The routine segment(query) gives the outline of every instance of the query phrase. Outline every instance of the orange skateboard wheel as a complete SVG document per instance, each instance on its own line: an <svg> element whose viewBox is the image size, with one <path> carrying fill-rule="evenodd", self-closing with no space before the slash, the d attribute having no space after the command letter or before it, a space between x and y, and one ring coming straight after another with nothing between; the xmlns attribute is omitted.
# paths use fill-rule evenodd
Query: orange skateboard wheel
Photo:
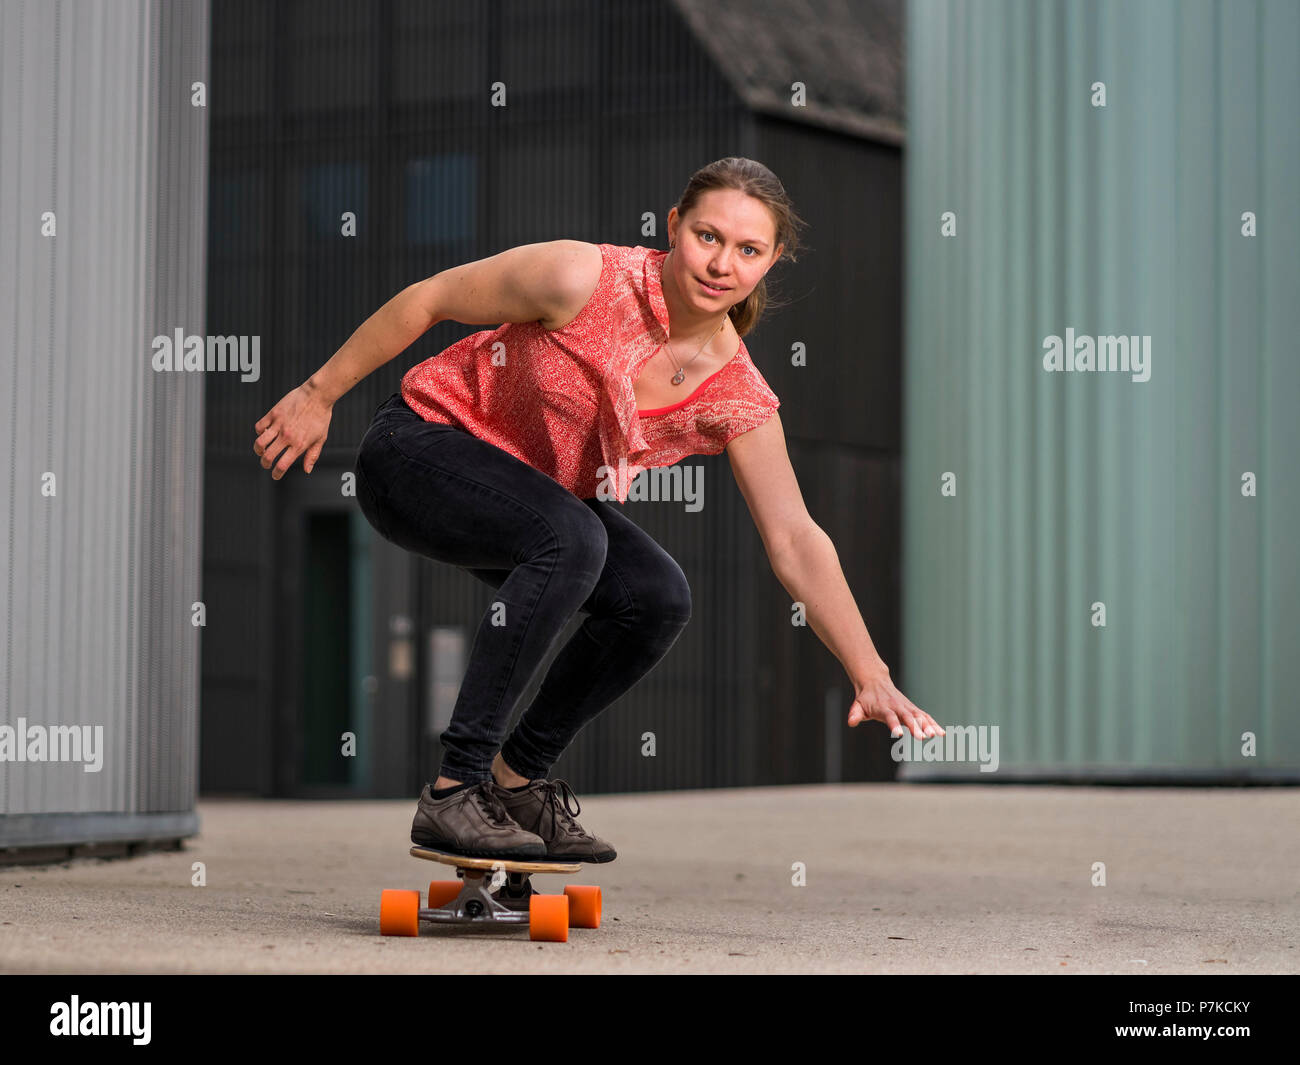
<svg viewBox="0 0 1300 1065"><path fill-rule="evenodd" d="M551 895L535 894L529 897L529 916L530 939L536 941L567 942L569 925L569 899L567 895Z"/></svg>
<svg viewBox="0 0 1300 1065"><path fill-rule="evenodd" d="M428 895L428 907L432 909L440 907L457 898L461 892L463 884L459 881L430 881Z"/></svg>
<svg viewBox="0 0 1300 1065"><path fill-rule="evenodd" d="M601 890L599 886L579 885L567 885L563 891L569 900L569 923L571 927L596 929L600 926L601 910Z"/></svg>
<svg viewBox="0 0 1300 1065"><path fill-rule="evenodd" d="M419 936L419 926L420 892L413 890L401 890L385 889L381 895L380 931L384 936Z"/></svg>

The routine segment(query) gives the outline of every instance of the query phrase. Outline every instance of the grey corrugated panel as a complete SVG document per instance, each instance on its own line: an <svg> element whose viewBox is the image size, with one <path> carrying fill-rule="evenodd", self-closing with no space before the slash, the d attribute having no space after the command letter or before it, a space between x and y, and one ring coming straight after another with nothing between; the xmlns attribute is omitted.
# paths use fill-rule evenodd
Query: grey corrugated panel
<svg viewBox="0 0 1300 1065"><path fill-rule="evenodd" d="M1300 515L1296 481L1281 468L1300 443L1294 409L1300 378L1286 347L1300 323L1295 252L1300 220L1285 192L1300 180L1300 137L1285 105L1300 96L1294 53L1300 13L1292 3L1119 5L913 4L909 26L912 145L909 173L906 635L915 699L945 721L998 725L1008 773L1150 772L1275 776L1300 764L1300 724L1286 702L1300 676L1294 657L1277 652L1300 637L1294 528ZM1118 374L1045 374L1041 340L1068 327L1087 335L1150 334L1153 346L1152 380L1140 384ZM946 469L960 473L959 497L940 499L937 477ZM1242 498L1238 478L1248 469L1259 475L1259 497ZM939 215L958 212L959 238L938 237ZM1089 106L1092 81L1107 83L1108 107ZM1088 624L1093 601L1107 603L1107 628ZM1259 217L1259 236L1241 236L1241 212ZM1258 755L1242 757L1242 735L1257 735ZM908 766L911 777L947 768Z"/></svg>
<svg viewBox="0 0 1300 1065"><path fill-rule="evenodd" d="M1297 454L1295 397L1300 394L1293 341L1300 332L1300 305L1294 297L1297 289L1295 243L1300 228L1295 199L1283 190L1295 188L1300 170L1300 131L1292 118L1294 101L1300 97L1300 70L1295 62L1298 12L1295 7L1274 1L1264 8L1258 25L1261 56L1259 68L1261 135L1267 146L1260 168L1259 186L1291 208L1287 233L1269 241L1261 256L1260 299L1269 312L1262 327L1263 339L1276 358L1257 368L1262 414L1258 446L1270 458L1270 469L1288 470L1288 457ZM1290 751L1293 766L1300 743L1300 715L1294 713L1295 693L1300 684L1300 662L1293 652L1300 627L1300 552L1295 551L1295 530L1300 521L1300 483L1292 477L1276 479L1276 508L1269 499L1264 528L1259 532L1263 593L1258 605L1261 655L1266 672L1261 682L1261 703L1276 711L1265 737L1269 744Z"/></svg>
<svg viewBox="0 0 1300 1065"><path fill-rule="evenodd" d="M0 642L0 695L4 700L5 714L14 691L15 597L22 576L13 566L14 538L20 517L16 499L21 479L27 492L33 491L28 470L19 473L18 434L19 368L17 334L18 280L15 256L0 257L0 324L4 330L4 341L0 346L0 370L4 386L0 391L4 417L2 444L10 459L4 465L4 490L0 492L0 533L5 539L3 638ZM21 130L11 110L22 97L10 86L15 71L20 71L25 42L17 20L20 9L10 8L0 14L0 103L7 104L0 126L0 230L20 236L23 231L18 222L18 201L13 192L15 150ZM8 809L13 790L7 773L0 777L0 809Z"/></svg>
<svg viewBox="0 0 1300 1065"><path fill-rule="evenodd" d="M11 848L20 853L22 848L61 845L73 846L79 843L183 838L198 834L199 818L195 812L146 813L142 812L101 812L95 813L8 814L0 823L3 828L3 837L0 841L0 853Z"/></svg>
<svg viewBox="0 0 1300 1065"><path fill-rule="evenodd" d="M4 723L101 725L104 768L89 774L77 763L6 763L0 767L0 842L11 843L36 818L67 814L61 823L120 838L134 831L129 816L165 811L185 814L177 834L193 834L198 632L189 624L189 604L198 597L201 375L160 379L150 367L152 337L181 325L189 334L202 334L202 276L206 158L206 113L188 107L190 81L206 79L207 3L153 3L90 8L74 17L61 6L17 2L4 7L5 70L3 156L21 168L0 183L5 229L19 235L17 254L0 267L4 290L20 297L5 310L6 332L19 341L4 375L13 392L4 435L13 441L5 559L11 579L5 612ZM44 209L57 212L58 238L36 237L35 220ZM46 469L58 476L58 495L46 500L36 492Z"/></svg>

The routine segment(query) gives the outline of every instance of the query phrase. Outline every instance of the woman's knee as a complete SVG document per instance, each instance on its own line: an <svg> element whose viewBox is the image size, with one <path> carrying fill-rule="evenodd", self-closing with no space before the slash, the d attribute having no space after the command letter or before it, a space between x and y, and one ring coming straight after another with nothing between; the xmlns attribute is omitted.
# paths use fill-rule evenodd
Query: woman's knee
<svg viewBox="0 0 1300 1065"><path fill-rule="evenodd" d="M598 517L574 497L571 505L566 504L547 512L543 521L539 523L542 533L539 550L552 554L558 560L568 579L582 581L590 588L596 584L604 569L609 546L607 531Z"/></svg>
<svg viewBox="0 0 1300 1065"><path fill-rule="evenodd" d="M663 578L659 585L656 608L664 620L678 622L682 627L689 621L692 611L692 593L684 573L674 561L671 566L665 568Z"/></svg>
<svg viewBox="0 0 1300 1065"><path fill-rule="evenodd" d="M689 622L692 611L692 593L685 575L675 560L665 553L653 567L641 568L634 580L634 586L629 590L634 602L634 606L643 623L652 622L666 628L683 628Z"/></svg>

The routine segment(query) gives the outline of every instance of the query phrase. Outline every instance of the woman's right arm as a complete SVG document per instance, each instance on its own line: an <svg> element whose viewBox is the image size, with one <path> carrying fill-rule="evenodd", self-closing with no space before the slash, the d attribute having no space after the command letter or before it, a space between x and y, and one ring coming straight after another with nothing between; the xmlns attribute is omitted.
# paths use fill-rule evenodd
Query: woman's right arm
<svg viewBox="0 0 1300 1065"><path fill-rule="evenodd" d="M491 257L440 272L401 291L363 323L327 362L255 423L255 452L277 481L305 453L303 471L310 473L325 442L333 404L368 374L397 356L436 323L447 319L469 324L541 321L548 325L571 318L590 296L600 272L601 254L596 245L574 240L560 240L514 247Z"/></svg>

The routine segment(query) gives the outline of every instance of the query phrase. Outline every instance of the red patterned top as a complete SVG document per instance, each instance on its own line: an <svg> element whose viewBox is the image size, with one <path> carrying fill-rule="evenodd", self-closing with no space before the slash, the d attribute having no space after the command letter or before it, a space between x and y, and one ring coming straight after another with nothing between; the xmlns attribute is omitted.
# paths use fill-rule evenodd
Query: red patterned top
<svg viewBox="0 0 1300 1065"><path fill-rule="evenodd" d="M513 323L472 334L407 371L400 388L405 401L426 420L458 425L538 469L581 498L626 499L632 479L644 469L672 465L691 454L719 454L733 438L768 421L780 403L751 360L742 338L737 354L678 404L639 412L633 382L668 337L669 318L660 283L666 251L600 243L603 261L599 282L588 303L568 325L549 331L538 322Z"/></svg>

